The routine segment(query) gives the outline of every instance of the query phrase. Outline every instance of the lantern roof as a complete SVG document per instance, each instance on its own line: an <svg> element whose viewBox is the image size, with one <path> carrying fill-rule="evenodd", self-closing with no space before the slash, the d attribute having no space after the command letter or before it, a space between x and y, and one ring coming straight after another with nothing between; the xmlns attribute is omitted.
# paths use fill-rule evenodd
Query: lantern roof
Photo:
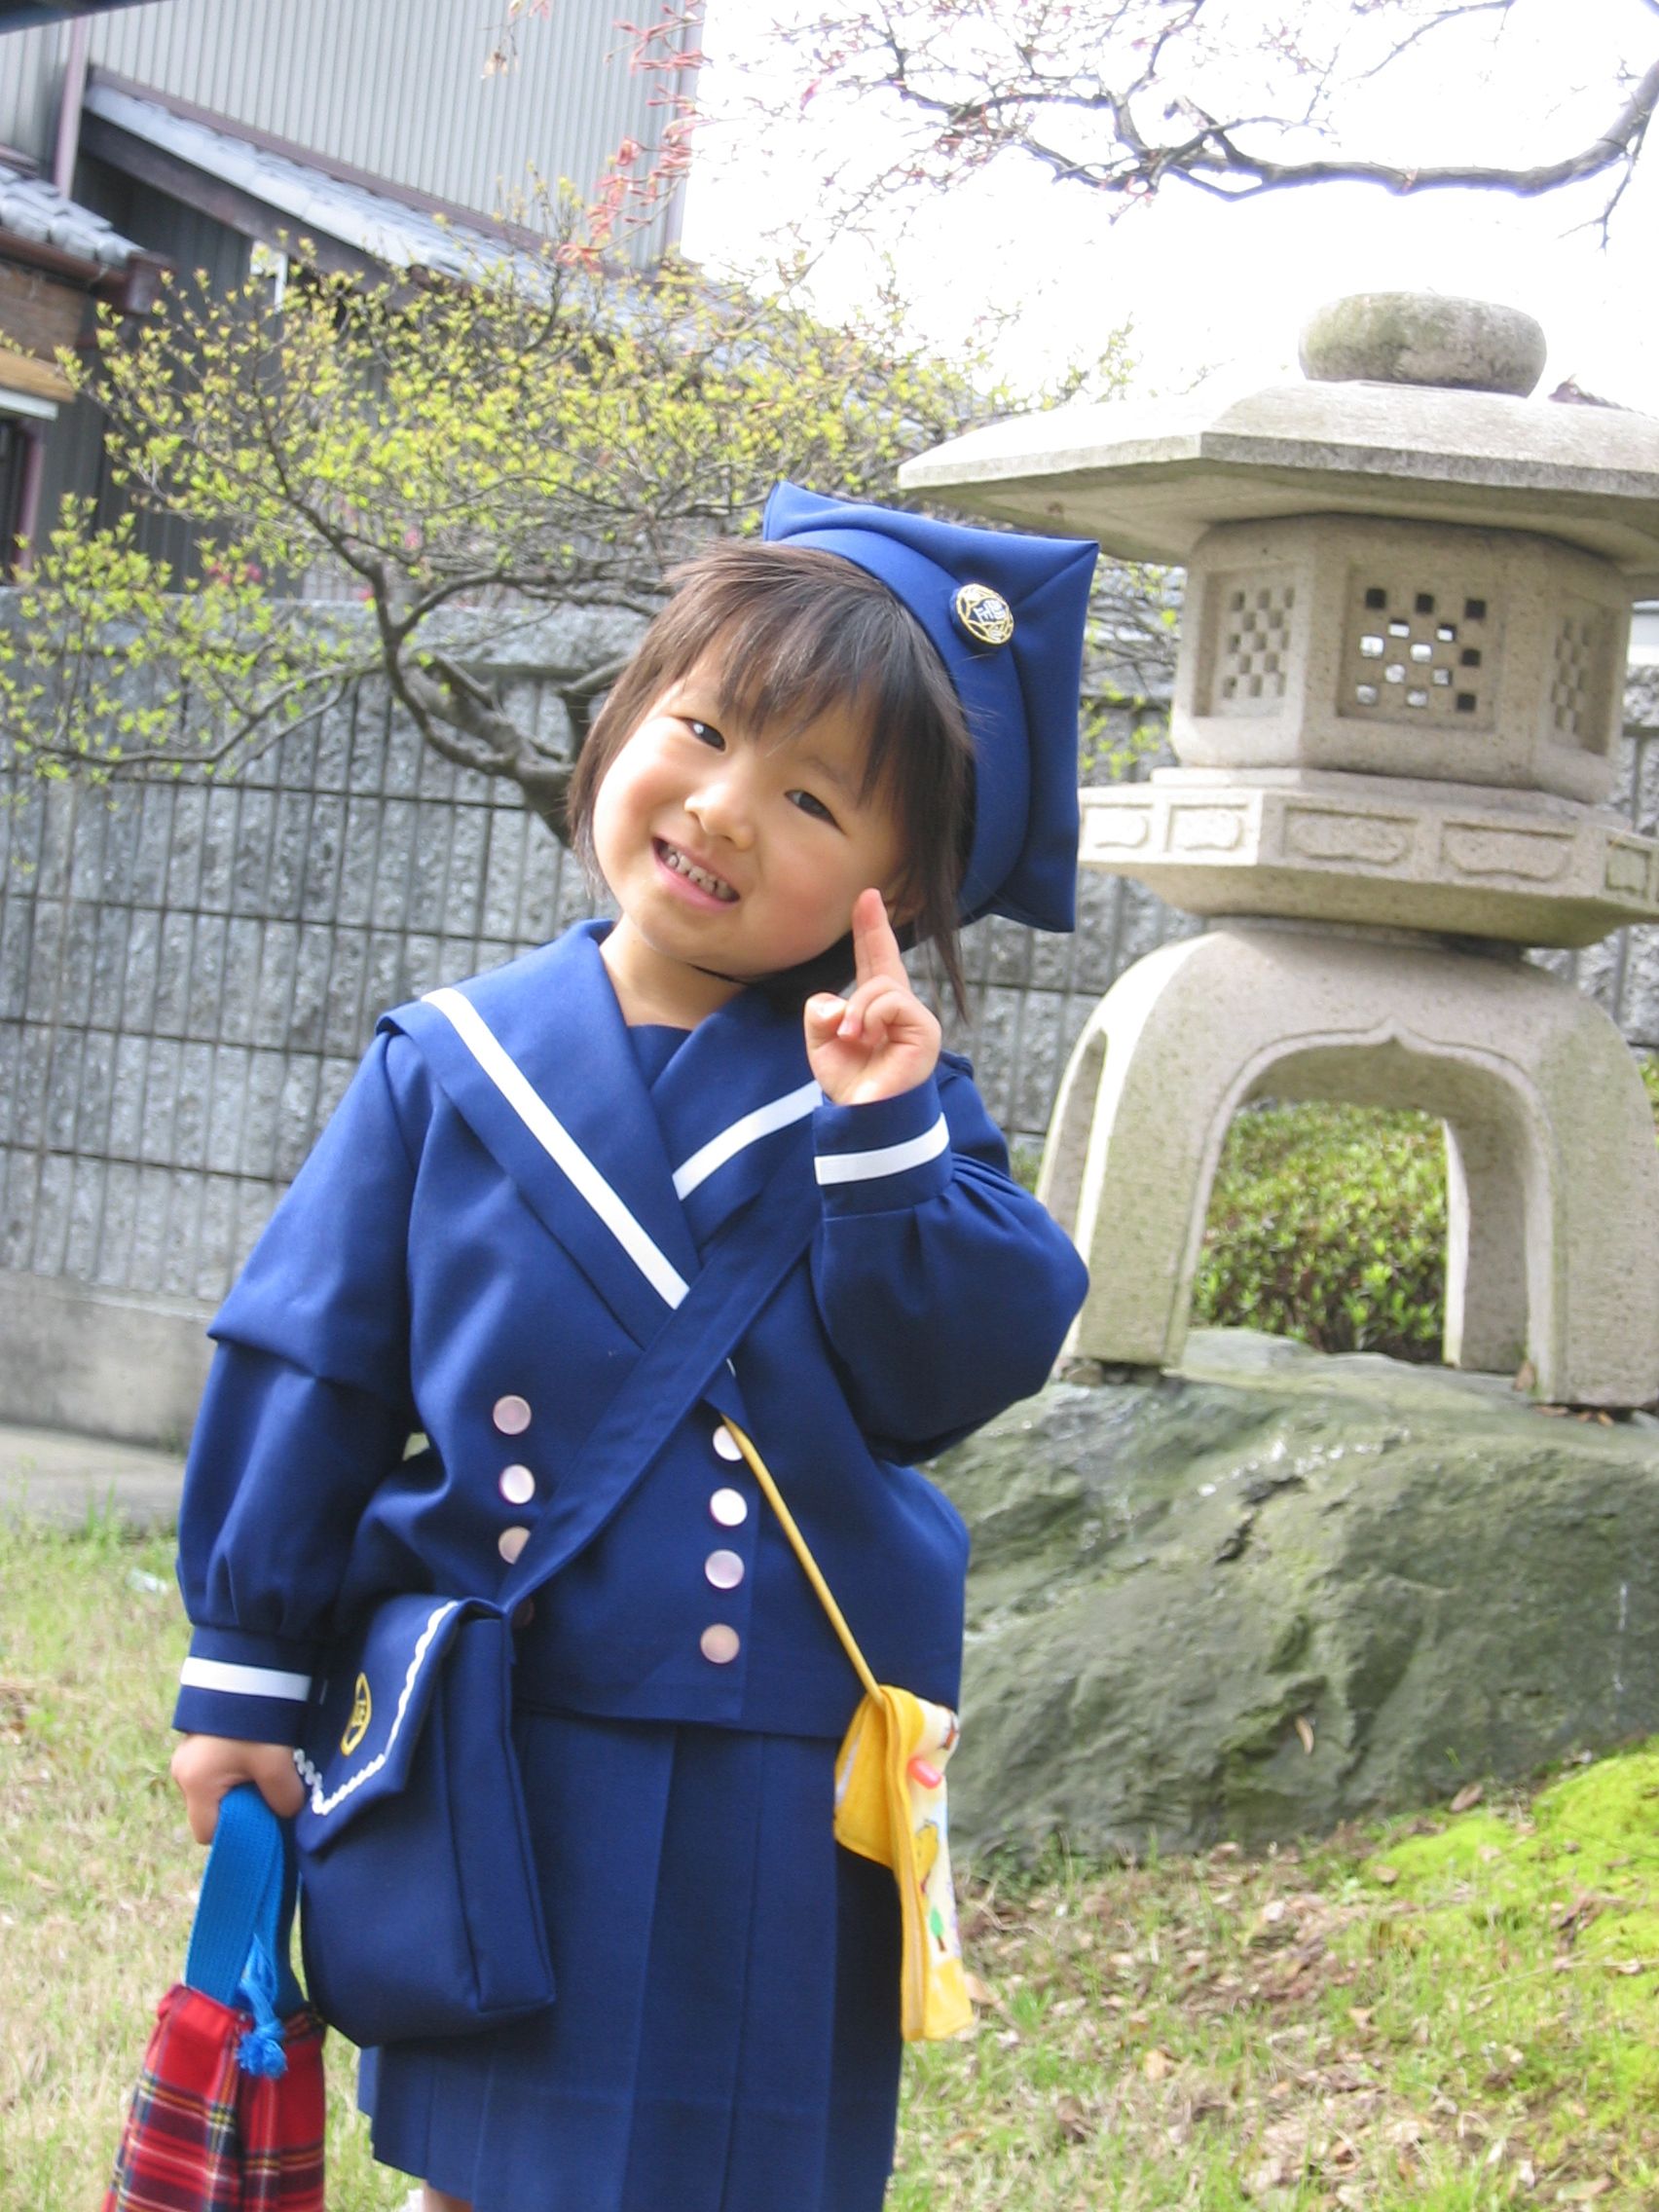
<svg viewBox="0 0 1659 2212"><path fill-rule="evenodd" d="M1659 420L1623 409L1405 383L1311 381L1267 387L1241 398L1206 399L1202 392L1153 405L1117 401L1006 420L937 447L901 468L903 489L1031 528L1097 537L1107 553L1123 559L1179 564L1211 525L1310 514L1360 515L1540 533L1602 556L1626 573L1634 598L1659 593Z"/></svg>

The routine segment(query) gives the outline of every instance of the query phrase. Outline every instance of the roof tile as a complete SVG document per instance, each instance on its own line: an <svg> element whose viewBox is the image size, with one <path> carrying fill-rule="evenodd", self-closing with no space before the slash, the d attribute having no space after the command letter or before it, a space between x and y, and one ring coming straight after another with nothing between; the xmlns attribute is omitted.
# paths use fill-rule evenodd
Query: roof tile
<svg viewBox="0 0 1659 2212"><path fill-rule="evenodd" d="M107 220L69 199L47 180L0 161L0 235L7 233L113 269L122 269L142 249L117 232Z"/></svg>
<svg viewBox="0 0 1659 2212"><path fill-rule="evenodd" d="M349 182L240 136L227 118L222 129L94 78L85 96L88 110L149 144L256 199L295 225L295 236L324 235L392 268L419 267L463 278L509 261L531 268L531 259L485 234L411 207L361 183Z"/></svg>

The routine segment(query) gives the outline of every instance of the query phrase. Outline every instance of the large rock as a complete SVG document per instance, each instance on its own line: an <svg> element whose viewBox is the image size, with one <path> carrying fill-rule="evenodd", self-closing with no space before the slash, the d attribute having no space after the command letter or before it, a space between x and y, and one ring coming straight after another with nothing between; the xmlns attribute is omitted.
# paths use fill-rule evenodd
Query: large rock
<svg viewBox="0 0 1659 2212"><path fill-rule="evenodd" d="M1358 1355L1332 1357L1241 1331L1195 1334L1182 1374L1100 1384L1055 1383L946 1456L937 1471L974 1529L963 1747L951 1768L953 1827L967 1845L1026 1844L1058 1832L1086 1851L1194 1847L1228 1837L1250 1843L1329 1829L1346 1817L1444 1798L1478 1776L1519 1777L1575 1750L1598 1750L1659 1729L1659 1420L1640 1414L1610 1426L1534 1409L1499 1381Z"/></svg>

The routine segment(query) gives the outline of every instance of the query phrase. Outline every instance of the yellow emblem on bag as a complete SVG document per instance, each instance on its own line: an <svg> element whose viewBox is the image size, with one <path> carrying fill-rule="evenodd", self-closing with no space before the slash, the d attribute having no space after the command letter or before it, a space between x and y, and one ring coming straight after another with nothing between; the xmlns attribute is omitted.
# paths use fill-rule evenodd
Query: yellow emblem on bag
<svg viewBox="0 0 1659 2212"><path fill-rule="evenodd" d="M372 1713L372 1702L369 1683L365 1675L359 1672L354 1687L353 1702L350 1715L341 1740L341 1752L350 1755L362 1742L369 1728Z"/></svg>

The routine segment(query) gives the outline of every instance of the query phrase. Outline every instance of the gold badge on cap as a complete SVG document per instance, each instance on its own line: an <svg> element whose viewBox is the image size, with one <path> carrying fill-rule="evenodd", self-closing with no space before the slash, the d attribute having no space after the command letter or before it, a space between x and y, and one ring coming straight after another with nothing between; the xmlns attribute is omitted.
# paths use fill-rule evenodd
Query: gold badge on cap
<svg viewBox="0 0 1659 2212"><path fill-rule="evenodd" d="M964 630L977 642L990 645L1000 645L1010 642L1014 632L1014 620L1010 607L1000 593L984 583L970 582L960 586L953 603L955 615Z"/></svg>

